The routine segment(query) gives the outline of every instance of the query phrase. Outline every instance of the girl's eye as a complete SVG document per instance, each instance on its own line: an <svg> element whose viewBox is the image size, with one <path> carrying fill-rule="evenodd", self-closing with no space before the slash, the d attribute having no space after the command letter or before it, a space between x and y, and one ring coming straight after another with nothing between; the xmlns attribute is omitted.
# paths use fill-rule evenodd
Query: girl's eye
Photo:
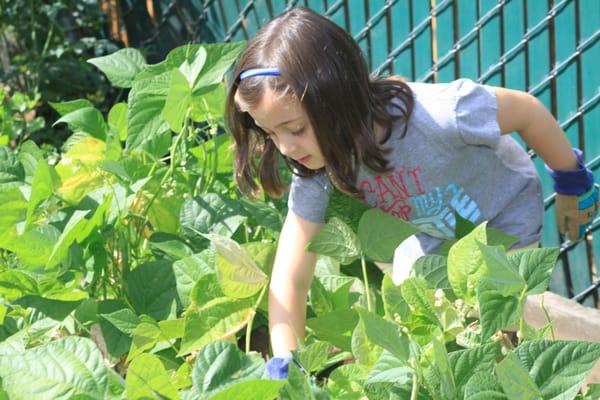
<svg viewBox="0 0 600 400"><path fill-rule="evenodd" d="M291 131L291 134L294 136L299 136L303 134L305 130L305 128L303 127L299 129L294 131Z"/></svg>

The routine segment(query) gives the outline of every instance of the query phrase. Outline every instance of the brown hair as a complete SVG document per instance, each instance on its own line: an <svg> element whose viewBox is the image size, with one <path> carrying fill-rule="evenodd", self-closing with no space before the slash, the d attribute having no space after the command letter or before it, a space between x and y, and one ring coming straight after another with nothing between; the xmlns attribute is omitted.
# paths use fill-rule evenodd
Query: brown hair
<svg viewBox="0 0 600 400"><path fill-rule="evenodd" d="M335 186L346 193L359 194L355 184L359 163L378 173L390 172L389 166L384 156L390 151L382 146L389 138L392 125L397 122L406 122L411 114L414 102L411 89L399 78L370 79L367 65L356 42L341 27L307 8L294 8L277 17L264 26L250 42L238 61L234 71L235 78L244 70L262 67L279 67L280 76L274 77L257 76L235 81L229 91L226 104L225 122L234 139L236 155L234 165L235 178L242 193L254 197L259 189L255 180L257 176L262 187L269 195L279 197L287 188L279 174L279 152L273 143L255 123L248 113L240 111L234 101L236 91L244 102L252 107L259 104L267 88L278 94L295 96L300 101L308 116L326 164L325 169ZM284 156L289 167L299 176L309 176L318 173ZM375 123L388 129L384 140L378 144L372 130ZM391 113L389 106L398 110Z"/></svg>

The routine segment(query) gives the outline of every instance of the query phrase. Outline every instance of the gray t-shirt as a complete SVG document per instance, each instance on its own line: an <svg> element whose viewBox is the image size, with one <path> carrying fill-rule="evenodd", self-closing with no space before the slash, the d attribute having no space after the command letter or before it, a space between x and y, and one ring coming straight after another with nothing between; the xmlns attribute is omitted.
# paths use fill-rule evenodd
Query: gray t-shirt
<svg viewBox="0 0 600 400"><path fill-rule="evenodd" d="M455 220L454 211L477 225L487 219L489 226L503 231L520 239L515 247L521 247L539 241L544 210L540 181L535 168L525 151L510 135L502 135L496 119L497 103L492 88L462 79L446 84L408 83L414 93L415 104L405 136L401 138L403 124L393 127L392 134L386 145L393 149L388 157L394 172L386 175L375 173L365 166L359 166L357 185L366 203L417 225L425 234L417 234L423 253L430 253L438 247L442 239L454 236ZM332 184L324 173L308 178L293 175L290 195L288 201L289 209L302 218L314 222L323 222Z"/></svg>

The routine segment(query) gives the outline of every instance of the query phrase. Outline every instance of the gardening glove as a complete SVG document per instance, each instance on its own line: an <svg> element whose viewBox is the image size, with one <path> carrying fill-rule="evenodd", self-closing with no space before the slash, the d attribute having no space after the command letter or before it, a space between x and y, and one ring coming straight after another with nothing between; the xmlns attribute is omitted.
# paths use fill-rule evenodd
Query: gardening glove
<svg viewBox="0 0 600 400"><path fill-rule="evenodd" d="M572 241L576 241L582 238L597 212L599 204L598 186L594 184L594 179L592 171L585 167L581 150L573 148L578 160L578 168L573 170L557 171L552 169L546 165L546 169L548 170L554 181L554 189L556 192L556 215L560 233Z"/></svg>
<svg viewBox="0 0 600 400"><path fill-rule="evenodd" d="M267 375L270 379L287 379L288 375L288 370L289 362L293 360L296 365L302 372L306 373L303 367L294 359L292 355L288 355L283 357L274 357L267 361L266 365Z"/></svg>

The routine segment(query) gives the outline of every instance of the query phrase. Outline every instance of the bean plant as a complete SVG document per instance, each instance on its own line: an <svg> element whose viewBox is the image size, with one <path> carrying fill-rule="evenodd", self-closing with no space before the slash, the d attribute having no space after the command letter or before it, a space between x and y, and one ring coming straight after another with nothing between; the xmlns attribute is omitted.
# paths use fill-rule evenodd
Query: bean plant
<svg viewBox="0 0 600 400"><path fill-rule="evenodd" d="M600 355L600 344L554 340L551 324L536 331L523 318L524 297L545 291L559 250L543 248L506 253L515 240L483 224L475 226L457 216L456 238L447 241L438 253L418 259L409 278L397 285L374 269L373 261L390 262L396 246L419 230L409 224L336 193L327 224L307 249L320 254L307 305L307 335L294 355L302 369L291 363L288 380L271 380L266 377L264 353L269 352L252 341L260 330L266 331L267 292L278 236L286 210L284 201L265 197L255 203L240 197L232 178L231 142L223 127L224 76L245 43L186 45L172 50L163 62L149 65L139 51L129 48L89 61L128 95L104 116L86 98L51 104L61 117L54 124L66 124L73 132L59 154L50 156L28 139L0 151L0 399L356 399L592 399L600 389L592 384L585 395L579 393L583 380Z"/></svg>

